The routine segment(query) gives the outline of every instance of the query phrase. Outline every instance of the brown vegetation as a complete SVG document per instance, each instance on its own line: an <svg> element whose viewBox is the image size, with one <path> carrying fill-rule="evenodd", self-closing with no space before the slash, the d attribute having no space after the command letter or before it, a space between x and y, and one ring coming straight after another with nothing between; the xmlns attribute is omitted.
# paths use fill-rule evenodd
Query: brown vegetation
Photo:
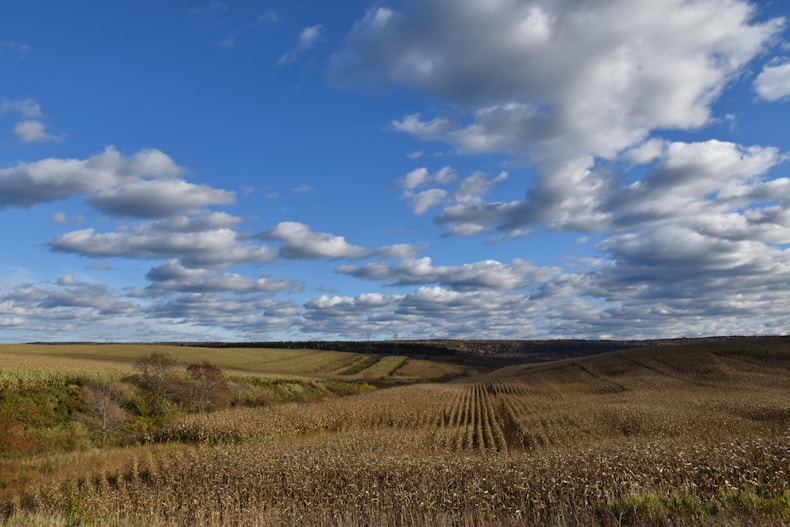
<svg viewBox="0 0 790 527"><path fill-rule="evenodd" d="M197 393L209 389L208 379L225 380L200 362L184 380L191 407L199 411L170 420L148 439L151 445L40 458L8 457L6 463L16 462L14 485L0 480L0 508L10 526L40 519L74 525L735 525L788 524L790 513L790 349L774 345L748 346L741 342L715 346L673 343L583 358L505 368L486 375L445 384L423 384L373 391L312 404L296 403L232 408L208 413ZM180 392L172 383L166 393Z"/></svg>

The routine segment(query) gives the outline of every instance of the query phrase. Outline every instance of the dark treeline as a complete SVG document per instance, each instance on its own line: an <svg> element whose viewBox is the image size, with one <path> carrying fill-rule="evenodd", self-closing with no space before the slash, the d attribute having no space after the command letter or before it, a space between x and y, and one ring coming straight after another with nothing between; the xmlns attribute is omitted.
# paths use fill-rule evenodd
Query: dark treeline
<svg viewBox="0 0 790 527"><path fill-rule="evenodd" d="M309 349L381 354L394 354L410 356L423 356L438 359L469 359L477 357L526 360L548 360L560 358L577 357L632 348L643 344L637 341L527 340L476 340L430 339L426 340L343 341L277 341L255 342L214 342L172 343L175 345L211 347Z"/></svg>
<svg viewBox="0 0 790 527"><path fill-rule="evenodd" d="M603 340L557 339L549 340L443 339L332 341L317 340L309 341L265 341L215 342L193 341L146 343L180 346L227 348L253 348L308 349L375 354L379 355L394 354L445 361L473 366L499 367L519 363L574 358L641 347L692 346L696 348L733 349L765 348L790 346L790 336L711 336L703 337L644 340ZM100 344L86 342L82 344Z"/></svg>

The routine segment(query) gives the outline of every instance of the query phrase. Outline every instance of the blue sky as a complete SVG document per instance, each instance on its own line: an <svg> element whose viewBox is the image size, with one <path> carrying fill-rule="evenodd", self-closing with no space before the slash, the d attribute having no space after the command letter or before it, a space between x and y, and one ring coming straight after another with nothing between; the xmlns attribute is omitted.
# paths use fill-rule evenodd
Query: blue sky
<svg viewBox="0 0 790 527"><path fill-rule="evenodd" d="M645 338L745 334L786 334L790 325L790 138L790 40L787 5L779 1L713 0L427 0L323 2L205 1L132 2L1 0L0 11L0 342L446 338Z"/></svg>

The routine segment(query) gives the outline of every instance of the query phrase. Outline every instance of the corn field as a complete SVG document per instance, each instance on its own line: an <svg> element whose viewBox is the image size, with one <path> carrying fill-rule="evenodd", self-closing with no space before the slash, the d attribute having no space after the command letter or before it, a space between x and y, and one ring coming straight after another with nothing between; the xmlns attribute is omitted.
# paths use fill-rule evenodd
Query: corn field
<svg viewBox="0 0 790 527"><path fill-rule="evenodd" d="M42 519L65 525L565 525L733 525L790 523L790 353L766 357L732 354L627 352L540 365L513 367L464 382L405 386L316 403L293 403L191 415L170 423L151 444L104 457L94 452L89 463L79 453L67 458L40 460L39 468L49 476L2 493L2 512L9 526Z"/></svg>

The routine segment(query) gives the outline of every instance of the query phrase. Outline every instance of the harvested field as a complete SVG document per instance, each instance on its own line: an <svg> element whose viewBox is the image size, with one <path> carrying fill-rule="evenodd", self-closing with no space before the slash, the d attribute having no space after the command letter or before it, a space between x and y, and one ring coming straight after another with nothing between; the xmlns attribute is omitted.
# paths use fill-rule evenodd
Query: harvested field
<svg viewBox="0 0 790 527"><path fill-rule="evenodd" d="M183 416L167 424L148 446L13 461L25 481L2 483L2 510L8 526L44 519L65 524L128 525L735 525L788 524L790 513L790 349L695 349L693 345L648 347L578 359L512 367L443 384L416 384L312 403L290 403Z"/></svg>

